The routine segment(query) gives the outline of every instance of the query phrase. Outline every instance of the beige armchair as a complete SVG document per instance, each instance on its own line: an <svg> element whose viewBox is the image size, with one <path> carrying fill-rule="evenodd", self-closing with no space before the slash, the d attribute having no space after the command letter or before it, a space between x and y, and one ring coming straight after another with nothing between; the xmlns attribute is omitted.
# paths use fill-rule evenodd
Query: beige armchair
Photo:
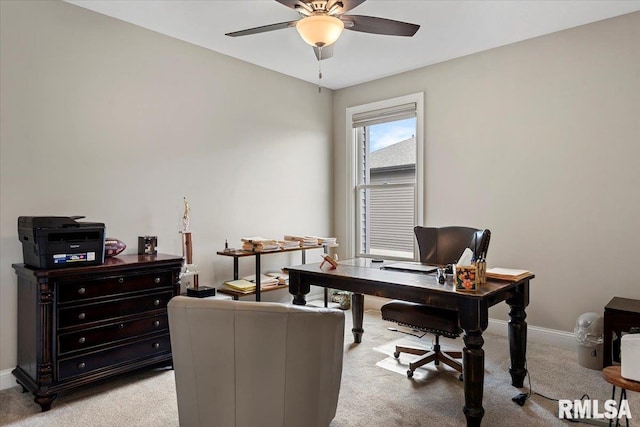
<svg viewBox="0 0 640 427"><path fill-rule="evenodd" d="M204 299L176 296L169 302L168 309L180 426L262 427L267 426L327 426L335 416L341 380L344 331L344 313L338 310L271 303Z"/></svg>

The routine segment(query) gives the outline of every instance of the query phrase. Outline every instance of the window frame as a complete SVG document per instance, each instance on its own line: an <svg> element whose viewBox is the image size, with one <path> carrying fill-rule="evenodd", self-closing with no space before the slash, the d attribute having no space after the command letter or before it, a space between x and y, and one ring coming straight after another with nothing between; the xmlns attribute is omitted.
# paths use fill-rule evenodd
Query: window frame
<svg viewBox="0 0 640 427"><path fill-rule="evenodd" d="M358 131L353 126L353 116L371 111L395 107L410 103L415 103L416 109L416 180L414 190L414 225L423 225L424 211L424 167L425 161L424 152L424 92L407 95L346 108L346 139L347 149L345 158L346 162L347 192L345 229L347 234L345 245L345 250L349 258L356 257L377 257L373 254L360 254L359 237L356 233L359 226L357 202L359 189L358 150L361 146L358 136ZM418 248L414 239L413 259L418 260ZM409 258L391 257L384 258L404 260Z"/></svg>

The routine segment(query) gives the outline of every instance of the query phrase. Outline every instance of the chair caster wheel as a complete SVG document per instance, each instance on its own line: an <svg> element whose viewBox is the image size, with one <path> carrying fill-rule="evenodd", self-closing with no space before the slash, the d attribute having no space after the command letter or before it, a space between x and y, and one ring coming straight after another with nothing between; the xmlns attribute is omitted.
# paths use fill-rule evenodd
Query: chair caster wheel
<svg viewBox="0 0 640 427"><path fill-rule="evenodd" d="M460 381L463 381L463 374L460 374L458 378Z"/></svg>
<svg viewBox="0 0 640 427"><path fill-rule="evenodd" d="M393 354L394 358L398 359L400 355L400 353L398 352L394 352Z"/></svg>
<svg viewBox="0 0 640 427"><path fill-rule="evenodd" d="M412 370L407 370L407 376L408 378L412 378L414 373Z"/></svg>

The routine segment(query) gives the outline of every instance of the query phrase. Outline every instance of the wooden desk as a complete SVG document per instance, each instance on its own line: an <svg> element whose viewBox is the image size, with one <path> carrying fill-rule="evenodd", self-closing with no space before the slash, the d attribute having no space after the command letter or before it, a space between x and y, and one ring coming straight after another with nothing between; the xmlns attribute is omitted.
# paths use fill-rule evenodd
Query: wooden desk
<svg viewBox="0 0 640 427"><path fill-rule="evenodd" d="M482 405L484 374L484 353L482 332L488 327L488 308L503 301L510 305L508 330L511 362L510 371L513 386L522 387L526 372L525 367L527 329L525 308L529 302L529 282L535 275L529 276L516 282L489 280L475 293L462 293L454 291L452 283L439 285L434 274L411 273L380 269L382 263L372 263L370 259L362 258L342 261L335 270L320 269L318 263L289 267L289 292L294 296L293 304L306 305L305 295L309 293L311 285L353 292L352 307L354 343L361 342L363 331L364 294L458 310L460 326L464 331L463 368L465 400L464 412L468 426L479 426L484 414Z"/></svg>

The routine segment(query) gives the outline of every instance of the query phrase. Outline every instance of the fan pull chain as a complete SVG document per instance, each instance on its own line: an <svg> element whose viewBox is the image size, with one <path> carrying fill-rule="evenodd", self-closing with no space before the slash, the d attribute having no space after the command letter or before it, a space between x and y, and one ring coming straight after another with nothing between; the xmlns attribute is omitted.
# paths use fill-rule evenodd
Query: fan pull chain
<svg viewBox="0 0 640 427"><path fill-rule="evenodd" d="M323 47L321 46L317 49L319 50L318 61L319 68L318 79L318 92L321 93L322 85L321 86L322 74L321 64L322 58L322 51Z"/></svg>

